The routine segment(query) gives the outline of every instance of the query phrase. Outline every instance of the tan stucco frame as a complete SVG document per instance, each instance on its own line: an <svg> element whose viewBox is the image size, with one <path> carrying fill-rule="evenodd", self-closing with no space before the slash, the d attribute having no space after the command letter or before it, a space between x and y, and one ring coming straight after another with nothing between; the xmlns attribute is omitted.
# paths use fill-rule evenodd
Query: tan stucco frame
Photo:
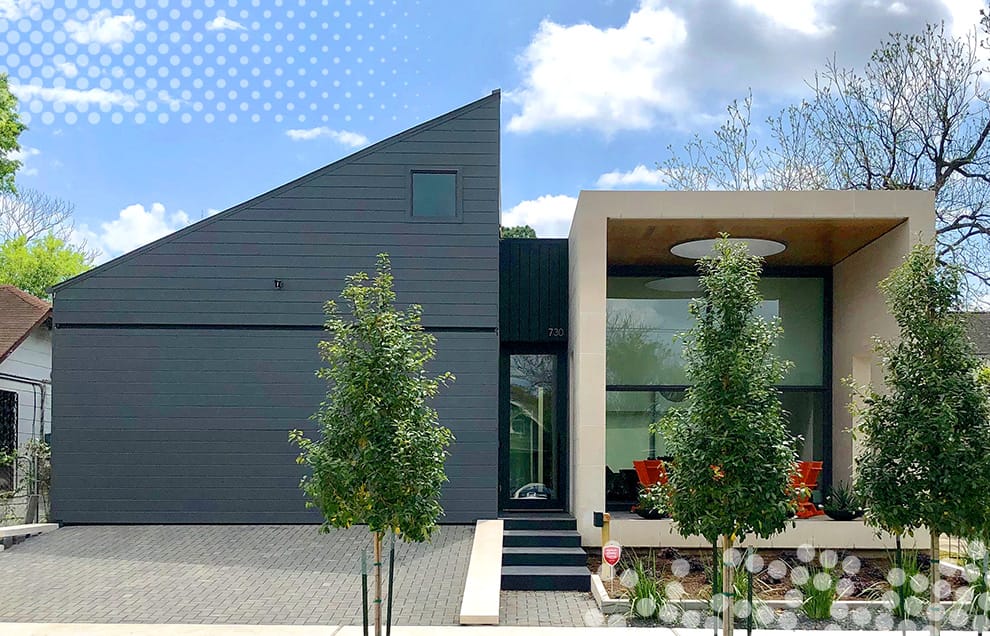
<svg viewBox="0 0 990 636"><path fill-rule="evenodd" d="M896 325L889 316L876 286L900 261L917 239L930 240L934 229L934 198L928 192L701 192L583 191L580 195L569 236L570 331L568 349L570 376L569 505L585 545L600 545L600 531L593 526L593 512L605 510L605 368L606 283L608 258L608 219L745 219L780 226L788 221L878 219L897 220L896 226L837 262L829 264L833 271L832 416L833 480L848 479L855 454L850 429L853 424L847 408L850 393L841 380L848 376L863 384L880 377L872 349L872 338L896 336Z"/></svg>

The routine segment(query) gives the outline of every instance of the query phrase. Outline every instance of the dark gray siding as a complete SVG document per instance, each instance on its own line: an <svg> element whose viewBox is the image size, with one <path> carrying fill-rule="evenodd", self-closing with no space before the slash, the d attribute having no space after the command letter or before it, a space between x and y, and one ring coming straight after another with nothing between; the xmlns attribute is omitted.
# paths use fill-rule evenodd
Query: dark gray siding
<svg viewBox="0 0 990 636"><path fill-rule="evenodd" d="M398 296L424 306L424 324L431 327L497 327L499 194L498 97L492 96L394 140L389 140L196 225L57 288L56 321L63 324L253 325L320 325L322 303L339 292L344 277L357 270L373 268L377 252L386 251L391 255ZM438 167L458 169L461 186L463 215L459 222L412 220L409 208L412 169ZM274 289L274 279L283 280L283 289Z"/></svg>
<svg viewBox="0 0 990 636"><path fill-rule="evenodd" d="M422 304L425 325L438 331L436 370L453 371L458 381L435 402L442 421L458 438L447 465L450 482L444 490L445 522L468 522L497 513L498 141L498 95L494 95L389 140L103 266L56 289L53 381L57 387L53 423L53 517L68 523L283 523L319 521L315 512L305 510L297 484L302 473L286 435L292 427L316 432L309 418L326 391L315 377L323 302L338 295L347 274L373 269L377 252L391 254L399 301ZM410 170L425 167L457 168L461 180L463 215L458 222L423 222L409 217ZM283 280L283 289L274 289L273 279Z"/></svg>
<svg viewBox="0 0 990 636"><path fill-rule="evenodd" d="M296 427L315 435L316 424L308 419L325 394L325 386L313 373L321 363L315 349L322 332L269 329L102 329L80 328L60 331L56 347L59 365L55 380L61 387L56 414L55 516L61 520L78 523L211 522L256 523L316 522L316 513L305 511L298 484L301 473L294 461L297 451L287 442L287 432ZM491 378L498 344L494 333L440 333L434 370L457 369L457 381L435 402L443 422L457 437L448 466L451 479L444 498L448 522L466 522L495 510L495 430L496 388Z"/></svg>

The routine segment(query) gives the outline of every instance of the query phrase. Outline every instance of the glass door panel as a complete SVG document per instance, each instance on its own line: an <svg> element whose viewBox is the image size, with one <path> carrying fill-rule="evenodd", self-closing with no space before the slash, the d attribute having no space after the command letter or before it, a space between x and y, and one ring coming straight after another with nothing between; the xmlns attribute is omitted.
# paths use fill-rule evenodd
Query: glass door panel
<svg viewBox="0 0 990 636"><path fill-rule="evenodd" d="M559 432L557 355L535 354L509 355L508 462L506 493L509 507L558 507L560 499L559 466Z"/></svg>

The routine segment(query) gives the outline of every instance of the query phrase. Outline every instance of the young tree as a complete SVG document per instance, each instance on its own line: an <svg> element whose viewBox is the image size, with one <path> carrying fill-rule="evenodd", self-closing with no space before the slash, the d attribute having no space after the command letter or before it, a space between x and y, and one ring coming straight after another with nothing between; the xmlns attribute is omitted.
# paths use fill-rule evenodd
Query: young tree
<svg viewBox="0 0 990 636"><path fill-rule="evenodd" d="M8 85L8 78L6 74L0 74L0 192L11 192L15 191L14 182L14 175L21 165L20 161L10 158L10 154L21 149L17 139L27 127L21 122L17 109L18 103L16 98L10 91Z"/></svg>
<svg viewBox="0 0 990 636"><path fill-rule="evenodd" d="M960 264L976 284L971 296L982 295L990 283L990 130L990 94L982 77L984 64L975 32L958 38L946 33L943 25L928 25L921 34L893 34L879 46L860 71L841 67L830 60L811 82L809 98L768 119L762 137L751 121L752 97L729 105L727 122L710 137L695 136L683 149L668 148L668 157L657 166L670 188L679 189L758 189L781 190L836 189L888 190L913 189L935 192L937 223L937 254L941 262ZM990 31L990 19L983 26Z"/></svg>
<svg viewBox="0 0 990 636"><path fill-rule="evenodd" d="M439 424L437 414L428 402L454 379L450 372L431 377L424 367L434 356L435 338L421 328L421 307L414 305L405 310L396 309L389 256L380 253L375 279L362 272L348 277L340 297L347 303L347 314L341 314L334 300L325 303L327 340L319 343L319 352L326 366L316 373L329 384L328 395L313 418L319 423L321 437L310 441L300 430L290 432L290 439L300 447L298 462L310 470L300 483L308 499L307 506L318 508L324 516L321 532L365 523L373 535L374 555L376 636L381 635L381 552L383 533L394 532L403 540L420 542L430 539L443 512L439 499L442 485L446 480L444 463L453 434Z"/></svg>
<svg viewBox="0 0 990 636"><path fill-rule="evenodd" d="M857 460L856 485L867 503L867 522L892 533L903 534L925 526L931 533L932 605L938 603L939 536L983 537L990 526L987 494L990 490L990 410L986 387L977 379L981 364L967 337L964 318L958 311L961 300L961 269L939 264L935 248L928 243L915 246L902 264L879 284L900 330L897 342L879 341L876 348L883 361L885 391L867 387L860 390L861 406L852 406L864 448ZM932 629L937 633L940 619L932 614Z"/></svg>
<svg viewBox="0 0 990 636"><path fill-rule="evenodd" d="M500 227L500 238L529 238L533 239L538 238L535 231L530 225L523 225L521 226L506 226Z"/></svg>
<svg viewBox="0 0 990 636"><path fill-rule="evenodd" d="M0 243L0 283L13 285L40 298L49 298L48 289L52 286L87 270L92 263L92 256L84 251L79 249L52 235L49 234L30 242L23 236Z"/></svg>
<svg viewBox="0 0 990 636"><path fill-rule="evenodd" d="M766 538L782 530L788 522L793 495L790 481L797 459L777 387L790 366L771 352L782 331L778 320L767 322L756 312L762 299L758 287L762 259L749 254L743 244L731 242L724 235L716 244L713 254L699 261L700 283L704 296L689 307L696 325L684 335L686 368L690 384L685 407L672 409L659 424L674 460L670 481L673 492L671 513L681 535L699 534L715 544L721 536L723 552L723 633L732 636L733 565L729 555L735 541L751 533Z"/></svg>

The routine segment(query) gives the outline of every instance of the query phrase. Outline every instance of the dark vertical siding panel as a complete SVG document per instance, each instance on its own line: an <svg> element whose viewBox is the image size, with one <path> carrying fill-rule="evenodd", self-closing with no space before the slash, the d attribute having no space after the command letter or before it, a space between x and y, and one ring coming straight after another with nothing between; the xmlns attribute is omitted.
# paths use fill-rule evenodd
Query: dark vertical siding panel
<svg viewBox="0 0 990 636"><path fill-rule="evenodd" d="M500 329L500 339L504 342L535 343L546 342L566 342L567 337L568 297L567 241L562 239L504 239L500 247L501 269L500 289L502 294L499 319ZM564 332L559 336L549 336L550 328L560 328Z"/></svg>

